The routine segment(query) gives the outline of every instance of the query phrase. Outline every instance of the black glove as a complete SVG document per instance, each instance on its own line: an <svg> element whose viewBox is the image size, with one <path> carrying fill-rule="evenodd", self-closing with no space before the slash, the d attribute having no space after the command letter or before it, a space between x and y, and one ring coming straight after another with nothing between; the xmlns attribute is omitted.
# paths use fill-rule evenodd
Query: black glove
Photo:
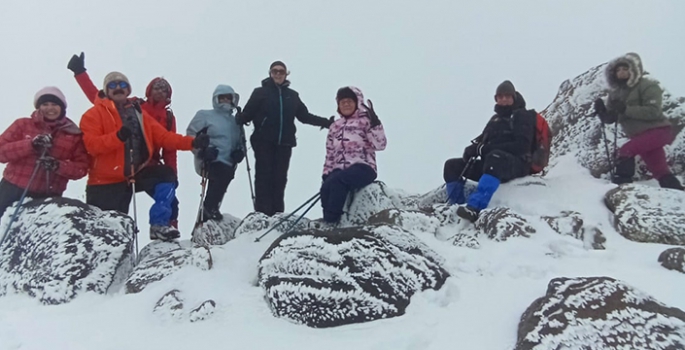
<svg viewBox="0 0 685 350"><path fill-rule="evenodd" d="M50 134L42 134L35 136L32 140L32 145L35 151L40 152L42 152L52 147L52 135Z"/></svg>
<svg viewBox="0 0 685 350"><path fill-rule="evenodd" d="M320 130L323 130L324 128L329 129L332 124L334 123L336 117L332 116L323 123L325 124L321 126Z"/></svg>
<svg viewBox="0 0 685 350"><path fill-rule="evenodd" d="M363 103L362 104L363 107L367 109L367 117L369 118L370 122L370 126L373 127L380 125L381 123L373 107L373 104L371 100L367 100L368 105Z"/></svg>
<svg viewBox="0 0 685 350"><path fill-rule="evenodd" d="M249 122L243 112L239 110L235 117L236 123L239 125L247 125Z"/></svg>
<svg viewBox="0 0 685 350"><path fill-rule="evenodd" d="M198 152L198 156L206 163L210 163L217 159L219 151L216 147L209 146L209 147L202 149Z"/></svg>
<svg viewBox="0 0 685 350"><path fill-rule="evenodd" d="M80 56L74 55L72 57L69 61L67 68L73 72L75 76L82 73L86 71L85 64L85 57L83 52L81 52Z"/></svg>
<svg viewBox="0 0 685 350"><path fill-rule="evenodd" d="M131 129L124 125L122 125L122 126L118 132L116 134L117 137L120 141L125 142L132 136L132 132Z"/></svg>
<svg viewBox="0 0 685 350"><path fill-rule="evenodd" d="M203 149L208 147L210 142L210 139L208 135L204 133L197 135L192 142L192 147L196 149Z"/></svg>
<svg viewBox="0 0 685 350"><path fill-rule="evenodd" d="M243 161L245 157L245 152L240 148L233 150L230 155L231 160L233 163L233 165L236 165Z"/></svg>
<svg viewBox="0 0 685 350"><path fill-rule="evenodd" d="M43 156L37 160L38 164L43 167L46 171L51 172L55 172L59 167L59 161L53 157L49 156Z"/></svg>
<svg viewBox="0 0 685 350"><path fill-rule="evenodd" d="M479 145L480 144L474 143L464 149L463 155L463 159L467 161L470 159L479 155L478 151Z"/></svg>
<svg viewBox="0 0 685 350"><path fill-rule="evenodd" d="M606 105L605 105L604 101L600 98L599 98L594 101L594 109L596 114L601 118L602 118L606 115L607 111Z"/></svg>
<svg viewBox="0 0 685 350"><path fill-rule="evenodd" d="M626 104L622 101L617 99L615 99L611 101L610 106L611 104L611 109L619 114L624 114L627 108Z"/></svg>

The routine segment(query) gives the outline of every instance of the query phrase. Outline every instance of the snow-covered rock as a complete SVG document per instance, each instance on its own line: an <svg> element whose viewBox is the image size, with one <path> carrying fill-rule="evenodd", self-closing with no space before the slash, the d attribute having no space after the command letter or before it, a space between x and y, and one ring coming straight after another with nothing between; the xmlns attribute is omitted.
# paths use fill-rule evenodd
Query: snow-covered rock
<svg viewBox="0 0 685 350"><path fill-rule="evenodd" d="M271 217L259 212L253 212L243 219L235 230L235 238L247 234L252 235L264 230L270 229L277 225L269 235L272 236L272 239L283 233L296 222L299 216L297 213L286 219L290 213L279 213ZM292 229L295 230L302 230L310 227L310 220L303 216ZM265 233L264 231L259 234Z"/></svg>
<svg viewBox="0 0 685 350"><path fill-rule="evenodd" d="M514 237L529 237L537 231L522 217L509 208L501 207L495 207L483 210L475 224L475 228L485 234L489 238L496 241L505 241L509 238Z"/></svg>
<svg viewBox="0 0 685 350"><path fill-rule="evenodd" d="M224 212L222 221L208 220L194 229L191 240L195 244L204 246L213 245L223 245L235 238L235 231L242 220Z"/></svg>
<svg viewBox="0 0 685 350"><path fill-rule="evenodd" d="M588 168L593 176L598 177L609 172L606 149L613 154L615 124L603 126L594 114L593 101L599 97L605 98L607 85L605 79L604 71L606 63L590 69L586 72L570 80L563 81L553 102L542 112L550 125L554 136L550 164L554 166L556 158L568 154L573 154L582 166ZM671 120L679 131L685 123L685 97L676 98L665 92L663 98L663 109L665 116ZM672 145L668 149L668 161L674 173L681 176L685 174L685 135L680 133ZM643 180L648 178L644 164L640 160L638 167L638 177ZM617 131L618 141L618 148L628 140L619 127ZM605 143L602 133L603 127L609 142Z"/></svg>
<svg viewBox="0 0 685 350"><path fill-rule="evenodd" d="M416 232L422 232L433 236L441 225L440 220L431 214L421 211L393 209L388 209L380 212L368 219L368 224L381 224L397 226L407 231Z"/></svg>
<svg viewBox="0 0 685 350"><path fill-rule="evenodd" d="M184 303L181 292L175 289L168 292L161 297L155 305L153 312L154 314L163 319L168 319L179 320L183 317L183 313Z"/></svg>
<svg viewBox="0 0 685 350"><path fill-rule="evenodd" d="M521 317L518 329L518 340L515 350L580 349L632 349L636 350L671 349L685 349L685 312L677 308L671 308L659 302L650 296L610 277L590 277L588 278L556 278L550 281L546 295L532 303Z"/></svg>
<svg viewBox="0 0 685 350"><path fill-rule="evenodd" d="M547 222L553 230L561 235L571 236L584 242L585 247L588 249L605 249L604 243L606 242L606 239L601 231L596 227L586 227L580 213L573 211L563 211L557 216L542 216L543 221Z"/></svg>
<svg viewBox="0 0 685 350"><path fill-rule="evenodd" d="M208 319L215 313L216 307L216 302L213 300L205 300L202 304L190 311L189 318L190 322L196 322Z"/></svg>
<svg viewBox="0 0 685 350"><path fill-rule="evenodd" d="M190 248L184 248L179 245L174 248L174 242L151 242L145 254L141 254L142 258L126 282L126 293L137 293L143 290L150 284L161 280L179 270L187 266L194 266L201 270L208 270L212 268L213 263L211 253L207 247L201 246Z"/></svg>
<svg viewBox="0 0 685 350"><path fill-rule="evenodd" d="M391 209L402 208L402 205L397 195L382 182L377 181L365 187L348 195L344 208L344 213L341 218L339 223L339 227L349 227L362 225L366 224L368 219L372 216L384 210Z"/></svg>
<svg viewBox="0 0 685 350"><path fill-rule="evenodd" d="M685 248L670 248L661 253L658 259L662 266L666 268L671 270L675 270L680 272L685 273Z"/></svg>
<svg viewBox="0 0 685 350"><path fill-rule="evenodd" d="M678 245L685 245L685 192L635 184L620 186L607 192L605 196L605 202L607 206L614 214L614 226L619 233L628 239L639 242Z"/></svg>
<svg viewBox="0 0 685 350"><path fill-rule="evenodd" d="M25 293L38 299L44 304L59 304L68 302L84 292L92 292L104 294L110 291L117 291L133 267L133 222L128 216L112 211L102 211L75 199L63 198L51 198L42 200L33 200L25 202L17 219L12 225L6 240L0 248L0 295L11 293ZM9 207L2 220L1 235L5 231L15 207Z"/></svg>
<svg viewBox="0 0 685 350"><path fill-rule="evenodd" d="M413 293L429 289L440 289L449 275L443 267L444 260L413 235L394 226L376 226L337 229L330 231L301 231L290 234L275 241L259 262L259 284L265 291L268 302L275 316L286 318L295 322L319 328L369 321L403 315Z"/></svg>

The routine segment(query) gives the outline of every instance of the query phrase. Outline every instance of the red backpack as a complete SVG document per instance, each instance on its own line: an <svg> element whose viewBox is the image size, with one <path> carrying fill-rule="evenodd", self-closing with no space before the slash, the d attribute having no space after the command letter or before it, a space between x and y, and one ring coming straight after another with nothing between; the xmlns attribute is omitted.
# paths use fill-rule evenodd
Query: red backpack
<svg viewBox="0 0 685 350"><path fill-rule="evenodd" d="M535 134L533 140L531 151L532 160L531 165L531 174L536 174L542 172L544 168L548 165L550 156L552 140L552 133L548 123L544 117L537 112L536 119Z"/></svg>

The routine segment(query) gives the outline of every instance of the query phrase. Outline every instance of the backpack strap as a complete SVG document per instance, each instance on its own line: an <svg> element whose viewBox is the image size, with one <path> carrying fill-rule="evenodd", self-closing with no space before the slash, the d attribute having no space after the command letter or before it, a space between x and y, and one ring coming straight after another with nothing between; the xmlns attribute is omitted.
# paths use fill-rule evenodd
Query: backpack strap
<svg viewBox="0 0 685 350"><path fill-rule="evenodd" d="M167 107L166 112L167 117L166 120L166 128L168 131L172 131L174 116L173 112L171 108Z"/></svg>

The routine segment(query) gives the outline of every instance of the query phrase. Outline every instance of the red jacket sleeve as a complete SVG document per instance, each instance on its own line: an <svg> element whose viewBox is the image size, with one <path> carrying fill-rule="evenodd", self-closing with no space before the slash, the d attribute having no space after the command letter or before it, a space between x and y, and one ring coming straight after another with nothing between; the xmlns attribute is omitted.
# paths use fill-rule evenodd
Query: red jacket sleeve
<svg viewBox="0 0 685 350"><path fill-rule="evenodd" d="M86 71L75 76L75 78L80 87L90 102L94 103L97 97L99 90L94 84Z"/></svg>
<svg viewBox="0 0 685 350"><path fill-rule="evenodd" d="M165 148L162 148L162 157L164 164L173 168L176 173L178 173L177 166L177 151ZM169 112L171 119L171 130L173 133L177 133L176 124L176 119L174 115L170 112Z"/></svg>
<svg viewBox="0 0 685 350"><path fill-rule="evenodd" d="M35 156L35 152L34 152L31 139L24 139L22 134L22 124L27 121L30 122L32 121L25 119L19 119L12 123L7 130L0 135L0 163L6 163L18 160L30 156Z"/></svg>
<svg viewBox="0 0 685 350"><path fill-rule="evenodd" d="M84 144L82 138L79 138L78 142L70 159L60 161L59 166L56 172L59 175L72 180L77 180L86 176L89 163L88 155Z"/></svg>
<svg viewBox="0 0 685 350"><path fill-rule="evenodd" d="M88 153L93 156L104 154L115 151L122 146L122 142L116 135L118 130L108 133L104 133L100 120L101 118L95 108L90 108L82 117L80 123L80 128L83 133L83 142Z"/></svg>

